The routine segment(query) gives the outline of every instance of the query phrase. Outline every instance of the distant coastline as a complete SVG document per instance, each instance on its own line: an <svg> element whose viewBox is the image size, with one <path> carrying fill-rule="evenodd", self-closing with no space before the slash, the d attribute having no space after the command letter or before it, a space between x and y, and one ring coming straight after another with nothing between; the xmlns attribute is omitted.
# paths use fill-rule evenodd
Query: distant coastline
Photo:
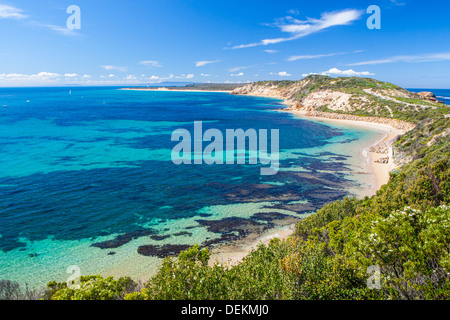
<svg viewBox="0 0 450 320"><path fill-rule="evenodd" d="M151 87L125 87L119 90L145 91L163 91L184 92L217 92L230 93L234 90L238 88L243 86L243 84L231 84L209 83L197 83L195 84L191 84L183 86L171 86L163 85Z"/></svg>
<svg viewBox="0 0 450 320"><path fill-rule="evenodd" d="M225 93L229 93L233 91L231 90L214 90L208 89L210 90L193 89L173 88L162 87L158 87L154 88L149 87L147 88L121 88L120 90L141 91L154 91L165 92L169 91L176 92L212 92L221 93L219 92Z"/></svg>

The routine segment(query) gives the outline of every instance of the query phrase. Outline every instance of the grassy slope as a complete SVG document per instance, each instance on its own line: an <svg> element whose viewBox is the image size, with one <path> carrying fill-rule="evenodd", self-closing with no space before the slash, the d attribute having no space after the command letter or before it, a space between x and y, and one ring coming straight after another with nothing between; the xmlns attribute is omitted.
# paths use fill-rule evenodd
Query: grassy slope
<svg viewBox="0 0 450 320"><path fill-rule="evenodd" d="M319 91L329 90L336 91L352 95L351 110L344 111L345 113L359 116L384 117L392 117L387 107L393 111L394 118L416 124L421 120L421 114L426 117L432 116L437 117L443 113L448 113L448 107L442 104L432 102L425 100L417 94L413 93L393 84L369 78L350 77L334 78L326 76L314 75L306 78L300 81L262 81L255 83L261 86L272 87L292 91L289 97L290 100L300 102L310 94ZM393 99L394 100L383 99L366 92L365 90L369 89ZM436 109L428 110L422 110L418 107L415 108L407 104L423 105ZM328 109L326 105L320 107L317 111L334 112L338 112Z"/></svg>

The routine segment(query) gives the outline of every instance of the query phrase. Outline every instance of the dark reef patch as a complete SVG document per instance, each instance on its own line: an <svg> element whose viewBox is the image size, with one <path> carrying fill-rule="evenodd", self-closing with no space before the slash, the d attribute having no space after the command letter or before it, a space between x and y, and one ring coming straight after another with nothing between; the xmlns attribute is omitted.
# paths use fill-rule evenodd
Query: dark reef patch
<svg viewBox="0 0 450 320"><path fill-rule="evenodd" d="M182 232L175 233L172 235L176 237L183 236L192 236L193 234L193 233L185 231L180 231Z"/></svg>
<svg viewBox="0 0 450 320"><path fill-rule="evenodd" d="M171 237L169 236L171 235L154 235L149 237L151 238L151 239L156 241L160 241L164 240Z"/></svg>
<svg viewBox="0 0 450 320"><path fill-rule="evenodd" d="M309 213L309 212L317 210L317 206L313 205L312 203L308 201L307 203L289 203L276 205L272 206L272 208L283 209L295 212L298 214L302 214Z"/></svg>
<svg viewBox="0 0 450 320"><path fill-rule="evenodd" d="M208 231L221 234L233 233L237 232L240 237L244 237L251 233L255 232L260 233L269 228L269 224L261 223L255 221L243 218L235 217L230 217L219 220L197 220L202 226L206 226Z"/></svg>
<svg viewBox="0 0 450 320"><path fill-rule="evenodd" d="M347 168L345 163L341 162L316 162L311 164L310 164L309 168L314 170L318 170L337 171L352 171L348 168Z"/></svg>
<svg viewBox="0 0 450 320"><path fill-rule="evenodd" d="M225 234L222 234L219 238L208 240L202 243L202 247L211 247L220 244L225 243L229 243L237 240L240 239L240 236L233 233L229 233Z"/></svg>
<svg viewBox="0 0 450 320"><path fill-rule="evenodd" d="M261 212L255 214L251 216L251 219L262 221L266 221L268 224L270 228L282 226L290 225L298 223L301 219L302 218L295 217L291 215L284 214L277 212Z"/></svg>
<svg viewBox="0 0 450 320"><path fill-rule="evenodd" d="M179 253L188 249L192 246L190 245L172 245L169 244L161 246L152 245L148 245L140 246L137 250L139 254L146 256L156 256L160 258L163 258L171 256L177 256Z"/></svg>
<svg viewBox="0 0 450 320"><path fill-rule="evenodd" d="M289 215L284 214L276 212L260 212L262 213L257 213L251 216L251 219L267 221L267 222L271 222L275 220L281 220L290 217Z"/></svg>
<svg viewBox="0 0 450 320"><path fill-rule="evenodd" d="M142 237L151 235L155 233L155 231L151 229L140 229L142 230L138 230L121 235L115 237L114 239L101 242L95 243L90 246L95 247L97 247L101 249L108 249L117 248L135 239Z"/></svg>

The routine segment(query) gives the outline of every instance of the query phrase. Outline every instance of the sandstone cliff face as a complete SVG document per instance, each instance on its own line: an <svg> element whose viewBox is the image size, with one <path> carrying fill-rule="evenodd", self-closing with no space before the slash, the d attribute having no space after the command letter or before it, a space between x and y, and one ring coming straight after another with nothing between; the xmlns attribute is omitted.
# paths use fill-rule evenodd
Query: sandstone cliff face
<svg viewBox="0 0 450 320"><path fill-rule="evenodd" d="M309 77L299 81L272 81L251 83L236 89L230 94L243 95L249 95L278 98L284 100L289 105L291 109L301 109L307 111L318 111L325 108L329 111L344 112L353 112L364 109L368 116L371 111L374 116L381 116L383 112L392 117L392 109L388 106L380 106L384 100L390 104L394 103L400 105L407 106L412 104L400 100L403 98L410 99L416 99L422 97L416 94L396 86L388 87L381 82L377 83L376 80L369 79L364 82L358 82L351 78L347 78L356 83L354 85L346 79L339 78L334 80L330 78L315 76L317 77ZM426 105L421 107L427 108L430 106Z"/></svg>
<svg viewBox="0 0 450 320"><path fill-rule="evenodd" d="M369 79L340 78L336 79L321 77L309 77L299 81L273 81L252 83L236 89L230 94L270 97L281 99L288 105L287 110L304 112L308 116L324 117L335 119L346 119L360 121L365 121L388 124L396 128L407 131L413 129L414 125L394 119L394 109L402 111L413 109L428 108L433 106L427 105L418 106L401 100L402 98L409 99L417 99L417 94L408 91L399 87Z"/></svg>
<svg viewBox="0 0 450 320"><path fill-rule="evenodd" d="M311 93L304 98L302 100L301 104L305 110L313 111L322 106L325 106L329 109L335 111L352 111L352 106L351 102L354 95L337 91L325 90L320 90ZM366 103L367 101L363 96L360 101Z"/></svg>
<svg viewBox="0 0 450 320"><path fill-rule="evenodd" d="M244 86L236 89L231 92L231 94L240 95L249 95L267 97L271 97L285 100L289 104L295 103L296 97L296 93L310 83L310 81L300 81L296 82L292 82L290 85L284 86L277 83L273 83L269 82L264 84L258 83L251 83Z"/></svg>

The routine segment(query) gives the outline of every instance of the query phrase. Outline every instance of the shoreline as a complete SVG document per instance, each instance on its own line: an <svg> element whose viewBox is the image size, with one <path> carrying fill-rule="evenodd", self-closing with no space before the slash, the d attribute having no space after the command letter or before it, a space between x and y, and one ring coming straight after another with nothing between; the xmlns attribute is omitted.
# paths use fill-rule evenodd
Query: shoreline
<svg viewBox="0 0 450 320"><path fill-rule="evenodd" d="M374 177L374 185L366 195L371 196L385 184L389 182L389 172L397 168L394 161L391 142L395 141L399 137L408 131L400 129L387 124L370 122L361 120L359 121L348 119L339 119L317 116L313 116L304 111L284 109L279 112L288 112L305 119L315 121L333 124L338 124L346 126L355 127L377 131L384 135L375 142L364 148L361 155L366 162L368 163L370 172ZM385 144L386 146L384 153L374 152L378 149ZM386 159L386 163L376 162L382 159Z"/></svg>
<svg viewBox="0 0 450 320"><path fill-rule="evenodd" d="M219 90L205 90L185 89L180 89L160 88L149 88L145 87L147 88L122 88L118 90L138 91L146 91L165 92L169 92L167 91L174 92L194 92L198 93L202 92L213 93L229 93L233 91L229 90L231 91Z"/></svg>
<svg viewBox="0 0 450 320"><path fill-rule="evenodd" d="M260 244L268 245L272 239L277 238L281 240L284 240L288 238L294 233L296 224L296 223L282 227L271 229L259 234L250 235L243 239L227 244L225 244L209 249L211 254L208 265L213 267L214 263L225 264L229 266L237 265Z"/></svg>
<svg viewBox="0 0 450 320"><path fill-rule="evenodd" d="M363 162L367 164L372 183L366 182L367 186L364 192L358 193L358 198L362 198L375 195L378 190L389 181L389 173L396 168L393 156L392 146L392 142L410 130L392 126L385 123L365 121L361 120L329 118L325 116L314 116L303 110L294 110L289 108L292 104L283 99L282 103L288 108L277 110L280 112L287 112L304 119L312 121L317 121L332 124L337 124L352 127L356 127L379 132L382 136L376 142L364 147L360 153ZM284 240L294 234L295 224L269 230L263 234L253 235L234 243L226 244L211 249L211 258L209 264L211 266L216 262L222 264L235 265L242 261L252 250L256 249L258 245L263 244L267 245L271 239L276 238ZM376 161L387 158L387 163L380 163ZM380 150L383 145L385 146L383 153L375 152ZM272 98L280 99L275 97L267 97ZM259 95L254 95L260 97Z"/></svg>

